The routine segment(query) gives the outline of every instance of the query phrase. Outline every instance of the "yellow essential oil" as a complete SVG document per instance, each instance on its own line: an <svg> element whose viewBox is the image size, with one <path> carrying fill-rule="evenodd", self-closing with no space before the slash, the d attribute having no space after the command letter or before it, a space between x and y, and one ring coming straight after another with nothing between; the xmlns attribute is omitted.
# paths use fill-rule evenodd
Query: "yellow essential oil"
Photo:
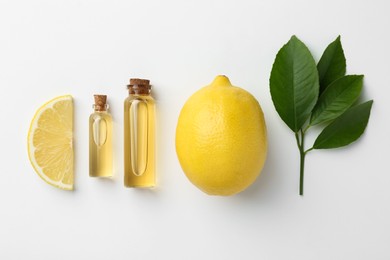
<svg viewBox="0 0 390 260"><path fill-rule="evenodd" d="M112 163L113 159L112 154L112 118L107 110L109 106L106 102L108 96L102 95L94 95L95 100L95 104L93 105L94 111L89 118L89 173L90 177L112 177L112 167L113 169Z"/></svg>
<svg viewBox="0 0 390 260"><path fill-rule="evenodd" d="M151 90L149 80L139 79L130 79L130 84L128 85L129 95L125 100L124 105L124 185L127 187L134 187L147 188L156 186L155 169L155 102L150 94Z"/></svg>

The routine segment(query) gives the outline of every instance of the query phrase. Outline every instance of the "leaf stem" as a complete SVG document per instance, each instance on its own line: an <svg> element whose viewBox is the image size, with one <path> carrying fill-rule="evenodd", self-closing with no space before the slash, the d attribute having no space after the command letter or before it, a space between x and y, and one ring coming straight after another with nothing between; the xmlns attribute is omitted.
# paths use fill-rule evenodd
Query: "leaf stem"
<svg viewBox="0 0 390 260"><path fill-rule="evenodd" d="M307 130L311 127L311 126L310 122L303 131L303 134L305 134Z"/></svg>
<svg viewBox="0 0 390 260"><path fill-rule="evenodd" d="M301 149L301 145L299 136L298 132L295 132L295 135L297 143L298 149Z"/></svg>
<svg viewBox="0 0 390 260"><path fill-rule="evenodd" d="M309 149L307 149L304 153L306 154L314 149L314 147L313 147Z"/></svg>
<svg viewBox="0 0 390 260"><path fill-rule="evenodd" d="M301 151L300 154L300 180L299 195L303 196L304 180L304 173L305 157L306 154L305 153Z"/></svg>
<svg viewBox="0 0 390 260"><path fill-rule="evenodd" d="M299 195L303 196L304 184L304 173L305 157L306 153L304 150L304 138L305 132L308 128L307 126L306 128L303 132L302 128L300 131L300 141L301 139L300 145L298 145L299 150L300 154L300 182L299 191ZM298 141L299 138L298 133L296 133L296 137Z"/></svg>

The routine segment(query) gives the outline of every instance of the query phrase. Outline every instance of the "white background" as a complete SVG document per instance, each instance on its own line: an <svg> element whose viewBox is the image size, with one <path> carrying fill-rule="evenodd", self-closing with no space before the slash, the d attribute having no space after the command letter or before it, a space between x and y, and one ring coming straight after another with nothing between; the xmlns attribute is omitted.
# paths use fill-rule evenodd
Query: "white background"
<svg viewBox="0 0 390 260"><path fill-rule="evenodd" d="M316 1L310 0L218 1L212 0L190 1L169 0L159 1L52 1L10 1L0 1L0 86L1 90L0 161L0 259L263 259L267 260L286 259L390 259L390 186L389 155L390 137L390 64L390 2L386 0L338 0ZM271 101L268 79L276 53L293 33L306 43L317 61L325 47L340 34L347 59L348 74L365 74L363 100L375 99L369 125L363 137L351 146L342 149L311 152L307 158L304 197L298 196L299 160L294 136L278 116ZM180 109L191 94L212 81L217 74L227 74L233 83L251 92L261 103L267 122L269 142L268 158L261 176L250 188L238 195L230 197L207 196L190 184L183 173L176 157L174 141L176 124ZM62 94L72 94L75 102L75 190L71 192L59 190L44 183L35 173L29 163L26 148L26 139L30 121L38 107L49 99ZM123 183L122 106L127 93L125 86L130 77L150 78L154 87L153 92L158 104L157 158L158 188L151 190L125 189ZM88 118L95 93L108 93L115 125L115 178L110 180L88 178ZM308 145L316 137L309 136Z"/></svg>

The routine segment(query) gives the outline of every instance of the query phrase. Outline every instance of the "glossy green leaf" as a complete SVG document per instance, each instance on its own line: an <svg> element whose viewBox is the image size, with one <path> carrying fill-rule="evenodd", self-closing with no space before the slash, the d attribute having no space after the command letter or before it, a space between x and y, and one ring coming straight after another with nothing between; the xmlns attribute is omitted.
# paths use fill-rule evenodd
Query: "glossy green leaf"
<svg viewBox="0 0 390 260"><path fill-rule="evenodd" d="M329 125L325 128L317 138L313 146L314 149L323 149L336 148L348 145L358 139L363 133L366 127L368 122L373 101L372 100L350 108L348 110Z"/></svg>
<svg viewBox="0 0 390 260"><path fill-rule="evenodd" d="M319 87L318 74L315 62L308 48L296 36L292 36L288 43L279 50L272 68L270 79L270 91L275 108L282 119L293 132L298 132L307 120L318 98L319 92Z"/></svg>
<svg viewBox="0 0 390 260"><path fill-rule="evenodd" d="M318 71L319 75L320 87L320 93L322 93L332 82L345 75L346 71L346 61L340 39L340 36L338 36L337 39L327 46L317 66Z"/></svg>
<svg viewBox="0 0 390 260"><path fill-rule="evenodd" d="M314 107L310 121L310 125L314 125L328 121L336 118L342 114L357 100L360 95L362 89L363 83L363 75L348 75L340 78L329 85L321 95L318 100L316 106Z"/></svg>

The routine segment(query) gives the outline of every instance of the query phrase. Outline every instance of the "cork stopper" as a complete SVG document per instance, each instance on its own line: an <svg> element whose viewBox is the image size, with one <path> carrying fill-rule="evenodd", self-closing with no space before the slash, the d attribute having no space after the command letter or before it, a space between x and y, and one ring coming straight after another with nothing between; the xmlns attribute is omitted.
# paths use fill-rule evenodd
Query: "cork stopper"
<svg viewBox="0 0 390 260"><path fill-rule="evenodd" d="M101 95L95 94L94 97L95 102L94 107L93 105L95 111L106 111L108 106L107 103L107 96L105 95Z"/></svg>
<svg viewBox="0 0 390 260"><path fill-rule="evenodd" d="M131 78L130 81L130 83L127 87L129 91L129 94L149 94L151 89L150 80L144 79L135 78Z"/></svg>

